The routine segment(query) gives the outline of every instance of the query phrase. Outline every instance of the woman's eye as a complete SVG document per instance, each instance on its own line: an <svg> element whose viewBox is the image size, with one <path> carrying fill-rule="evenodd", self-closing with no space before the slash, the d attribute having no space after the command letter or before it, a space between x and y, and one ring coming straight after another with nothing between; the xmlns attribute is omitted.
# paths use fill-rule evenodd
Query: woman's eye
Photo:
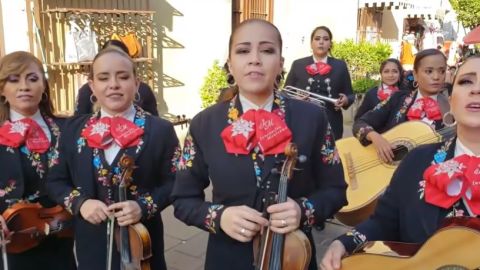
<svg viewBox="0 0 480 270"><path fill-rule="evenodd" d="M272 54L275 53L275 49L271 48L266 49L262 50L264 52L268 54Z"/></svg>
<svg viewBox="0 0 480 270"><path fill-rule="evenodd" d="M19 81L19 77L17 76L8 76L7 79L8 82L15 83Z"/></svg>
<svg viewBox="0 0 480 270"><path fill-rule="evenodd" d="M34 76L35 77L31 77L28 79L32 82L36 82L40 79L38 77Z"/></svg>
<svg viewBox="0 0 480 270"><path fill-rule="evenodd" d="M469 79L460 79L458 82L459 85L472 84L473 82Z"/></svg>
<svg viewBox="0 0 480 270"><path fill-rule="evenodd" d="M131 77L127 75L128 76L121 76L120 79L123 80L127 80Z"/></svg>
<svg viewBox="0 0 480 270"><path fill-rule="evenodd" d="M237 49L236 52L238 54L245 54L249 52L249 50L247 49L241 48L243 49Z"/></svg>
<svg viewBox="0 0 480 270"><path fill-rule="evenodd" d="M101 81L107 81L108 79L108 77L98 77L98 80Z"/></svg>

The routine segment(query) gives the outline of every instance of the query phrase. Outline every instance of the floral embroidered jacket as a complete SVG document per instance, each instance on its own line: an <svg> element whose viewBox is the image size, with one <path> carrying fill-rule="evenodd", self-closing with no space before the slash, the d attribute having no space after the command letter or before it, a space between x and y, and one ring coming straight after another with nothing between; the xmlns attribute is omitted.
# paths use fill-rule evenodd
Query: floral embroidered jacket
<svg viewBox="0 0 480 270"><path fill-rule="evenodd" d="M354 136L364 145L367 145L371 143L366 137L369 132L373 130L379 133L382 133L401 123L408 121L406 114L416 99L417 91L407 92L409 91L398 91L389 98L379 103L371 110L356 119L352 127ZM437 98L442 114L446 113L449 109L448 101L446 96L442 94L438 94ZM438 130L444 127L442 119L434 122L434 128Z"/></svg>
<svg viewBox="0 0 480 270"><path fill-rule="evenodd" d="M293 62L285 82L285 86L293 86L325 96L331 95L332 98L338 98L340 93L345 94L348 99L348 105L343 108L346 109L353 104L355 98L347 65L344 61L331 57L327 57L327 62L332 68L328 74L322 75L318 74L311 76L306 70L306 66L313 64L313 56L306 56L308 57L298 59ZM329 103L326 104L328 119L331 124L336 139L340 139L343 134L343 116L341 110L335 110L333 104ZM330 85L330 91L327 90Z"/></svg>
<svg viewBox="0 0 480 270"><path fill-rule="evenodd" d="M134 123L145 131L138 146L131 147L120 151L110 167L105 163L103 151L90 148L81 134L88 122L95 118L97 114L76 116L67 120L65 124L65 130L59 143L60 161L58 165L53 166L49 175L47 185L49 193L57 202L62 204L75 215L75 226L76 252L80 269L104 269L106 254L106 223L95 225L91 224L82 218L79 211L82 203L88 199L97 199L108 203L105 189L111 190L113 202L118 199L118 179L120 170L117 164L120 155L124 153L134 157L136 167L133 172L132 182L127 191L127 198L138 202L142 210L142 222L148 229L152 243L153 256L151 261L152 269L166 269L164 257L163 232L163 225L160 212L172 202L169 198L173 184L175 171L172 166L172 157L178 145L178 140L172 125L167 121L150 115L137 106ZM115 257L119 253L114 252L114 262L119 262ZM117 269L118 265L114 265L112 269Z"/></svg>
<svg viewBox="0 0 480 270"><path fill-rule="evenodd" d="M15 148L0 145L0 211L3 212L8 206L20 201L36 201L42 196L42 202L47 203L50 208L54 202L45 202L46 196L45 183L49 167L58 163L58 153L56 147L57 142L60 135L60 127L64 119L56 118L51 118L47 116L42 116L50 131L51 137L50 147L45 154L30 152L25 145Z"/></svg>
<svg viewBox="0 0 480 270"><path fill-rule="evenodd" d="M192 120L189 132L184 145L183 153L178 154L177 174L173 192L175 216L184 222L210 232L205 269L237 269L241 270L252 269L253 258L252 243L241 243L227 236L220 227L220 219L224 209L230 206L246 205L261 211L262 200L268 191L274 191L278 185L278 175L271 172L277 162L283 161L283 154L276 157L272 155L266 156L264 162L257 168L253 159L259 160L257 156L228 154L220 135L229 124L229 119L234 119L242 114L240 102L237 101L233 109L228 101L213 106L201 112ZM297 163L297 169L288 187L288 196L298 202L302 210L301 228L311 237L310 228L315 223L321 223L339 210L346 202L346 184L344 180L343 171L335 146L333 136L323 109L303 101L277 98L274 102L285 109L285 121L293 134L293 142L298 145L299 154L307 157L304 163ZM213 198L206 200L204 191L210 184L213 190ZM312 269L317 269L314 258L311 264Z"/></svg>
<svg viewBox="0 0 480 270"><path fill-rule="evenodd" d="M420 146L411 151L400 164L393 176L390 184L383 195L379 200L374 213L370 218L338 238L345 246L349 253L362 249L365 241L397 241L411 243L423 243L438 229L445 217L464 215L465 214L463 203L457 203L447 210L425 202L424 194L425 182L423 178L423 173L430 165L448 160L454 157L455 137L445 142Z"/></svg>

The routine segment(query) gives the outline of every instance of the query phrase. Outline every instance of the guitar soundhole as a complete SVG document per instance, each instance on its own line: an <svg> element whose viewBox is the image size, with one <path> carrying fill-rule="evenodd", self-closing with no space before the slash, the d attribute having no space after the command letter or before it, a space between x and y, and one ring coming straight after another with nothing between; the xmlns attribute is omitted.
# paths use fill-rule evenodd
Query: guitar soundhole
<svg viewBox="0 0 480 270"><path fill-rule="evenodd" d="M466 270L470 269L459 265L446 265L444 266L439 267L441 268L437 268L437 270Z"/></svg>
<svg viewBox="0 0 480 270"><path fill-rule="evenodd" d="M414 148L414 145L408 141L403 140L399 140L399 141L392 142L393 147L394 157L392 164L394 165L398 165L403 158L408 154L408 152Z"/></svg>
<svg viewBox="0 0 480 270"><path fill-rule="evenodd" d="M402 160L406 155L409 151L410 150L406 147L402 145L397 147L393 150L395 155L394 156L394 162L398 162Z"/></svg>

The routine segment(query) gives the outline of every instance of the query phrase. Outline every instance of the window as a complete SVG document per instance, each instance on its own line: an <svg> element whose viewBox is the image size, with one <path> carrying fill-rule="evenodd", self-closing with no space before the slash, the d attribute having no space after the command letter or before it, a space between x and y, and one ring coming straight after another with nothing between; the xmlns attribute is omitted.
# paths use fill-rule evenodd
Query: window
<svg viewBox="0 0 480 270"><path fill-rule="evenodd" d="M273 5L274 0L232 0L232 28L234 28L243 21L245 20L254 18L266 20L273 23Z"/></svg>

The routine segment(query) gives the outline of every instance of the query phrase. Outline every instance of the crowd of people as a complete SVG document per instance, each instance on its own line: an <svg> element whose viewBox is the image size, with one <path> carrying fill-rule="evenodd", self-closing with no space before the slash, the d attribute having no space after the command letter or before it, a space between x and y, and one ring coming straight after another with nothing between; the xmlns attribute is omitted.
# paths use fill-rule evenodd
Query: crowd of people
<svg viewBox="0 0 480 270"><path fill-rule="evenodd" d="M182 148L171 123L158 117L155 98L151 88L137 78L135 65L122 42L108 42L94 58L88 83L81 88L74 117L64 118L55 116L47 80L41 62L28 52L14 52L0 58L0 198L1 246L9 252L1 261L11 269L34 269L40 265L46 269L125 269L134 262L128 237L135 225L142 224L150 240L151 254L147 255L151 269L167 269L164 254L164 235L161 211L173 203L175 217L187 224L209 232L205 269L258 269L263 245L270 245L262 238L271 233L279 241L287 241L289 235L301 232L313 253L304 269L340 269L342 258L362 249L369 240L388 240L423 243L436 231L445 219L454 216L476 217L480 213L476 200L480 160L480 56L466 58L449 79L447 59L438 49L421 50L415 56L411 73L407 73L397 59L386 59L380 66L381 83L367 92L355 116L352 132L362 145L373 144L381 161L388 164L394 159L393 146L381 134L406 121L421 121L437 130L447 127L456 127L456 136L440 143L421 146L413 150L403 159L370 218L334 240L321 261L317 262L311 227L320 226L347 204L345 175L335 142L343 136L342 110L348 109L355 100L347 64L331 55L333 34L327 26L313 28L310 39L312 55L294 61L288 73L285 84L336 100L321 106L283 95L277 88L284 74L281 33L276 26L264 20L250 19L241 23L230 35L226 69L231 87L224 91L218 103L198 113L192 120ZM21 206L36 205L37 212L60 206L73 218L54 231L42 235L35 246L11 253L8 248L26 229L5 214ZM295 147L298 158L295 170L286 172L282 165L292 158L284 149ZM205 188L212 186L212 199L206 199ZM135 163L127 169L124 161L128 156ZM119 237L114 237L114 228L121 228ZM455 177L448 173L449 168L455 168ZM283 194L285 201L276 201Z"/></svg>

